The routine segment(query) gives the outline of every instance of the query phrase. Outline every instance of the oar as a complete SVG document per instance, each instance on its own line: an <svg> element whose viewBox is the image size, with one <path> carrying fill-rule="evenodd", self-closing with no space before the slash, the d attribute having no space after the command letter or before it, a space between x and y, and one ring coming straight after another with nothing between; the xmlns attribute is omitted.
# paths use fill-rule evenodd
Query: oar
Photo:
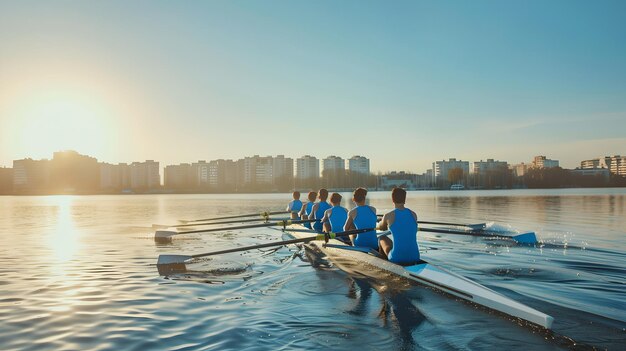
<svg viewBox="0 0 626 351"><path fill-rule="evenodd" d="M206 253L191 255L159 255L157 265L183 264L191 259L222 254L245 251L270 247L280 246L297 243L304 243L316 240L326 240L346 236L353 234L357 234L375 230L375 228L369 228L365 229L352 230L336 233L319 234L311 237L288 240L255 245L223 250Z"/></svg>
<svg viewBox="0 0 626 351"><path fill-rule="evenodd" d="M466 227L471 229L474 231L480 231L485 229L486 227L486 223L468 224L453 223L447 222L424 221L423 221L418 221L419 224L425 224L440 225L453 226L462 227ZM379 213L378 217L382 217L384 215L380 214Z"/></svg>
<svg viewBox="0 0 626 351"><path fill-rule="evenodd" d="M460 231L449 229L443 229L427 228L419 227L418 230L424 232L428 232L448 234L461 235L478 236L485 237L502 238L511 239L519 243L526 244L536 244L537 242L536 236L534 232L529 232L508 236L493 232L492 233L486 232L470 232Z"/></svg>
<svg viewBox="0 0 626 351"><path fill-rule="evenodd" d="M229 216L217 217L201 219L191 220L178 220L183 223L195 222L212 221L217 220L230 219L250 217L259 216L264 218L270 216L270 215L285 214L290 212L284 211L278 211L268 212L266 211L264 212L248 214Z"/></svg>
<svg viewBox="0 0 626 351"><path fill-rule="evenodd" d="M285 227L292 224L297 224L315 222L315 219L310 219L308 220L283 220L275 222L262 223L258 224L235 226L225 227L205 229L194 230L190 231L179 232L168 230L157 230L155 233L155 239L166 239L172 236L177 235L197 233L214 232L220 231L231 230L245 229L266 227L275 226L281 226Z"/></svg>
<svg viewBox="0 0 626 351"><path fill-rule="evenodd" d="M188 224L165 225L153 224L152 227L155 228L173 228L190 227L208 225L228 224L237 223L244 223L261 221L265 221L267 222L271 220L283 220L282 218L277 218L273 219L267 218L255 218L253 219L245 219L225 221L209 222L192 223ZM285 218L284 220L288 220Z"/></svg>

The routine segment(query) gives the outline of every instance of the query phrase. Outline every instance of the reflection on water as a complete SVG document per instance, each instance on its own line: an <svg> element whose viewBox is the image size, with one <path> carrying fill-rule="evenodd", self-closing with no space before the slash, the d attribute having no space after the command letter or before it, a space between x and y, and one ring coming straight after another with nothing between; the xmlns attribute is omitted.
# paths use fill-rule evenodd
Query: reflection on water
<svg viewBox="0 0 626 351"><path fill-rule="evenodd" d="M72 208L72 196L57 196L49 197L49 204L55 208L56 215L53 219L54 223L54 228L47 237L46 241L52 251L54 258L58 261L62 262L71 260L76 252L79 248L79 237L80 233L75 227L71 212Z"/></svg>
<svg viewBox="0 0 626 351"><path fill-rule="evenodd" d="M579 189L540 191L410 192L407 204L424 220L474 223L493 221L503 228L536 232L542 244L537 247L521 246L509 241L470 237L420 233L420 248L429 260L556 317L553 335L520 325L516 321L422 287L349 262L334 262L294 247L247 251L195 261L182 270L160 275L155 266L158 254L192 254L283 239L276 230L260 229L192 235L162 245L149 238L153 223L176 223L178 219L203 218L284 208L290 194L0 197L0 341L3 350L203 349L207 350L344 349L349 348L422 350L482 349L541 350L594 346L618 350L625 341L626 315L626 189ZM369 202L381 212L392 208L388 193L369 192Z"/></svg>

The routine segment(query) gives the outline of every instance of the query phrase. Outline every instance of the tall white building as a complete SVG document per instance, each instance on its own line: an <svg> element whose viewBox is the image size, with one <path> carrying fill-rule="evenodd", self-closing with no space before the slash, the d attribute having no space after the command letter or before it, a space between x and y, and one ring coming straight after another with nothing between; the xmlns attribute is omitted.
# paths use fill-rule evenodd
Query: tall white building
<svg viewBox="0 0 626 351"><path fill-rule="evenodd" d="M315 156L306 155L296 160L296 171L298 180L314 179L318 179L320 174L319 165L319 161Z"/></svg>
<svg viewBox="0 0 626 351"><path fill-rule="evenodd" d="M329 170L336 171L344 171L345 169L345 162L343 158L337 156L331 155L324 159L323 160L323 170L325 171Z"/></svg>
<svg viewBox="0 0 626 351"><path fill-rule="evenodd" d="M369 174L370 172L370 160L367 158L362 156L356 155L355 155L348 160L349 166L349 170L352 172L356 173Z"/></svg>
<svg viewBox="0 0 626 351"><path fill-rule="evenodd" d="M626 176L626 156L615 155L613 156L606 156L588 160L581 161L581 169L607 168L611 173L618 175Z"/></svg>
<svg viewBox="0 0 626 351"><path fill-rule="evenodd" d="M288 158L283 155L278 155L273 158L273 183L281 181L292 181L294 174L294 162L292 158Z"/></svg>
<svg viewBox="0 0 626 351"><path fill-rule="evenodd" d="M208 183L211 188L219 188L232 187L236 186L238 180L237 167L237 162L230 160L219 159L217 160L213 160L208 163Z"/></svg>
<svg viewBox="0 0 626 351"><path fill-rule="evenodd" d="M523 163L512 165L510 166L510 170L511 169L514 176L521 177L528 172L530 165L522 162Z"/></svg>
<svg viewBox="0 0 626 351"><path fill-rule="evenodd" d="M472 173L479 175L483 175L490 171L500 170L504 170L508 169L508 163L504 161L494 161L494 159L487 159L487 161L476 161L472 163Z"/></svg>
<svg viewBox="0 0 626 351"><path fill-rule="evenodd" d="M255 156L245 158L240 160L241 164L242 178L243 184L272 184L273 180L273 159L271 156L261 157L258 155L253 155Z"/></svg>
<svg viewBox="0 0 626 351"><path fill-rule="evenodd" d="M114 164L104 163L100 163L100 188L104 190L115 190L130 189L130 166L125 163Z"/></svg>
<svg viewBox="0 0 626 351"><path fill-rule="evenodd" d="M132 189L154 189L160 187L160 174L159 163L152 160L147 160L144 162L133 162L130 166L130 185Z"/></svg>
<svg viewBox="0 0 626 351"><path fill-rule="evenodd" d="M547 159L546 156L535 156L532 163L532 167L535 168L550 168L559 167L559 162L560 161L556 160Z"/></svg>
<svg viewBox="0 0 626 351"><path fill-rule="evenodd" d="M433 162L432 167L434 180L436 181L437 179L445 181L449 180L448 179L448 175L449 171L456 168L460 168L466 176L469 172L469 161L456 160L456 158L451 158L447 161L445 160Z"/></svg>

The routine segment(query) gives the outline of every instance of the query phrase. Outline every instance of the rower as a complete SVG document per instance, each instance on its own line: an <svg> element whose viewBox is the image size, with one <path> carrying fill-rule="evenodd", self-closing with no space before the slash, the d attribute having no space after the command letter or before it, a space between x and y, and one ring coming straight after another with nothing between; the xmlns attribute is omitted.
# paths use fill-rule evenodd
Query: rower
<svg viewBox="0 0 626 351"><path fill-rule="evenodd" d="M298 214L302 208L302 202L300 199L300 192L296 191L294 191L292 195L293 196L293 200L289 202L286 211L290 212L291 219L295 219L298 218Z"/></svg>
<svg viewBox="0 0 626 351"><path fill-rule="evenodd" d="M354 191L352 200L356 203L357 207L353 208L348 214L346 222L344 226L344 230L371 228L375 228L377 221L376 210L373 206L366 205L366 198L367 190L363 188L358 188ZM368 232L349 236L354 246L367 247L378 250L378 242L376 234L376 231L370 231Z"/></svg>
<svg viewBox="0 0 626 351"><path fill-rule="evenodd" d="M327 201L328 195L328 190L324 188L321 188L318 193L319 202L314 204L308 219L317 219L313 224L313 229L317 232L321 233L323 228L321 220L323 218L325 211L332 207Z"/></svg>
<svg viewBox="0 0 626 351"><path fill-rule="evenodd" d="M395 209L385 214L379 224L378 229L383 231L390 230L393 237L393 241L386 236L380 237L380 248L379 252L391 262L402 265L407 265L414 264L420 261L419 250L417 240L417 233L418 229L416 213L409 209L404 207L406 199L406 190L399 188L392 189L392 199Z"/></svg>
<svg viewBox="0 0 626 351"><path fill-rule="evenodd" d="M338 193L333 193L330 198L330 200L332 207L324 212L324 216L322 220L323 228L326 233L332 232L337 233L343 231L343 227L347 219L348 210L344 207L341 206L342 196ZM345 236L341 236L336 239L344 242L349 243L349 239Z"/></svg>
<svg viewBox="0 0 626 351"><path fill-rule="evenodd" d="M317 193L310 191L312 192L309 192L307 197L309 202L302 206L302 207L299 213L301 220L308 220L315 202L316 197ZM311 224L308 222L302 224L308 229L312 229Z"/></svg>

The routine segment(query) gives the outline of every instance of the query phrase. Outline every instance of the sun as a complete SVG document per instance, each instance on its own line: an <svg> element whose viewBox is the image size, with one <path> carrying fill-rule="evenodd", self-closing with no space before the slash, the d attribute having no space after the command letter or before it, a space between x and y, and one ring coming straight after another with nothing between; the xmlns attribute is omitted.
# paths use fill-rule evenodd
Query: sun
<svg viewBox="0 0 626 351"><path fill-rule="evenodd" d="M49 155L55 151L72 149L84 154L103 155L114 144L113 127L110 112L105 103L80 91L57 89L48 89L34 94L30 94L16 103L8 121L12 126L12 132L7 143L24 155Z"/></svg>

